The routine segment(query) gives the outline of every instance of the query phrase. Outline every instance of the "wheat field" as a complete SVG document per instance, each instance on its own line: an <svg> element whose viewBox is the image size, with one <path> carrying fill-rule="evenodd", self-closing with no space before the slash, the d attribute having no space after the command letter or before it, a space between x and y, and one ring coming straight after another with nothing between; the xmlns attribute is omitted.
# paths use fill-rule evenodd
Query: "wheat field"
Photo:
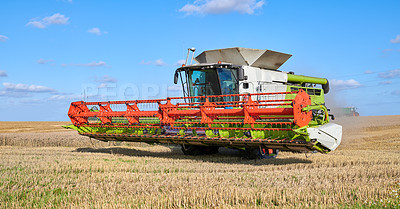
<svg viewBox="0 0 400 209"><path fill-rule="evenodd" d="M73 131L63 130L60 126L68 122L0 122L0 208L57 208L61 207L74 208L385 208L400 208L400 116L375 116L372 117L342 118L334 122L344 125L344 134L342 143L337 150L327 154L314 154L310 156L304 154L280 153L277 159L249 160L244 158L235 150L221 149L219 154L207 156L186 156L182 154L179 147L171 145L150 145L139 143L109 143L89 140Z"/></svg>

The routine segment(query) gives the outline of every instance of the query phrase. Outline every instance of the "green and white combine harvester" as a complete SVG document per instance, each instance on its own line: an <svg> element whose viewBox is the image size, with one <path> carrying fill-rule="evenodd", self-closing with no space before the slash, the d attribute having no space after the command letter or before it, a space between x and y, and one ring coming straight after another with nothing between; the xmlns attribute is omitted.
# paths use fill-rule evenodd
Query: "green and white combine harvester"
<svg viewBox="0 0 400 209"><path fill-rule="evenodd" d="M351 106L349 107L341 107L331 108L332 111L335 115L335 117L358 117L359 115L359 114L356 107Z"/></svg>
<svg viewBox="0 0 400 209"><path fill-rule="evenodd" d="M174 78L175 84L182 83L183 97L171 97L164 99L123 101L89 102L80 101L71 103L68 114L73 124L66 127L77 130L79 134L103 141L119 141L174 144L180 144L184 154L190 155L211 154L218 152L218 147L224 147L242 150L249 158L266 158L275 157L279 151L302 152L316 152L327 153L336 149L341 142L342 132L342 126L330 122L329 113L325 105L324 94L329 92L329 84L328 79L297 75L292 72L284 72L277 69L292 56L288 54L273 51L237 47L204 51L194 59L194 48L188 50L187 63L192 51L191 64L184 65L176 70ZM198 63L192 65L193 59Z"/></svg>

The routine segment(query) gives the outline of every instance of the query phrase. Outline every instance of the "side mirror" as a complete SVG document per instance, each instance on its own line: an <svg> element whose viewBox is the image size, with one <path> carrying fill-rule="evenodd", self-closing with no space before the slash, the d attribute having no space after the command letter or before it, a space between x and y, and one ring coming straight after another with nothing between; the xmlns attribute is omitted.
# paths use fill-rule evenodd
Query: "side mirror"
<svg viewBox="0 0 400 209"><path fill-rule="evenodd" d="M329 85L329 81L327 79L327 83L322 85L322 89L324 90L324 94L327 94L328 93L330 89Z"/></svg>
<svg viewBox="0 0 400 209"><path fill-rule="evenodd" d="M178 83L178 79L179 75L178 71L175 71L174 78L174 84L177 84Z"/></svg>
<svg viewBox="0 0 400 209"><path fill-rule="evenodd" d="M244 70L242 67L238 69L238 80L240 81L247 80L247 76L244 75Z"/></svg>

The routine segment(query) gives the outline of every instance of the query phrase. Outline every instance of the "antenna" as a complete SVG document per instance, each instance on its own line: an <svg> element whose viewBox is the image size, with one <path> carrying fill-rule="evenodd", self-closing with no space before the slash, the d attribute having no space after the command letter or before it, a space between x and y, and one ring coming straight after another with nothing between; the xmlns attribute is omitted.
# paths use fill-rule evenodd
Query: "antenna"
<svg viewBox="0 0 400 209"><path fill-rule="evenodd" d="M87 102L86 101L86 89L84 89L83 92L83 101Z"/></svg>
<svg viewBox="0 0 400 209"><path fill-rule="evenodd" d="M194 54L196 49L193 47L192 48L188 48L187 57L186 58L185 65L187 65L190 53L191 52L192 52L192 56L190 64L192 64L194 58Z"/></svg>
<svg viewBox="0 0 400 209"><path fill-rule="evenodd" d="M196 49L193 47L188 50L192 51L192 58L190 64L191 65L193 61L194 57L194 54Z"/></svg>

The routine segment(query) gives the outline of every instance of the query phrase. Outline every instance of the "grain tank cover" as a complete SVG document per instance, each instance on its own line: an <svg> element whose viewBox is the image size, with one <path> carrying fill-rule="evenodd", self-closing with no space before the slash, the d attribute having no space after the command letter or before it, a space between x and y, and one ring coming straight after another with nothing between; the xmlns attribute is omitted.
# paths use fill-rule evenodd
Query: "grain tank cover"
<svg viewBox="0 0 400 209"><path fill-rule="evenodd" d="M273 70L276 70L288 60L292 55L278 52L269 50L252 49L248 48L234 47L236 48L228 48L212 50L208 50L203 52L194 59L200 63L216 63L219 61L229 63L236 65L243 65L256 67Z"/></svg>

